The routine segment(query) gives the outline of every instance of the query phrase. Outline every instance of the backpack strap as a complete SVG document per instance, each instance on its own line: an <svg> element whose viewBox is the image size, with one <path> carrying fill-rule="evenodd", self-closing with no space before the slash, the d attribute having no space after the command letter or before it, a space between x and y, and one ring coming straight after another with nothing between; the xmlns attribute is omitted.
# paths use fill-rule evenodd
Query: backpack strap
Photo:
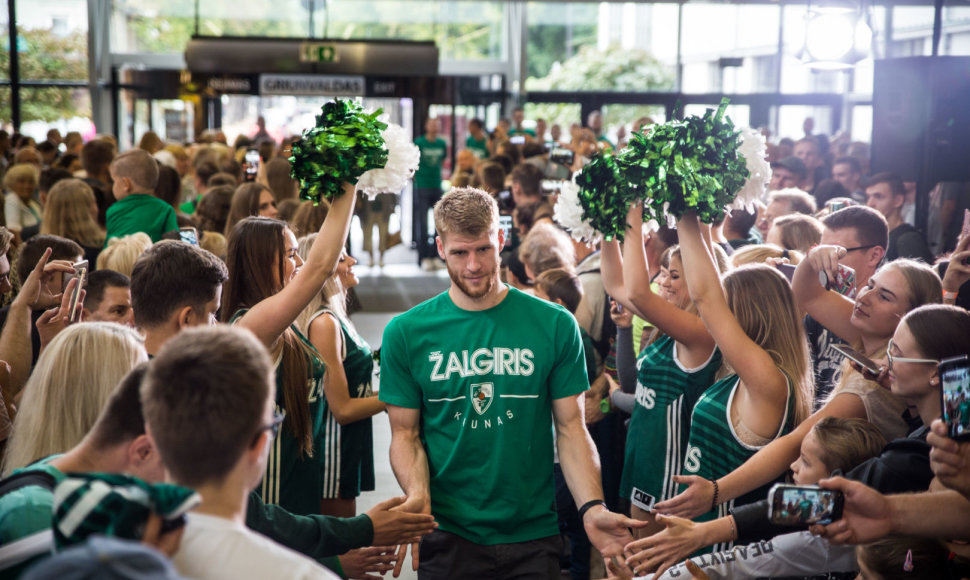
<svg viewBox="0 0 970 580"><path fill-rule="evenodd" d="M9 476L0 481L0 497L22 488L34 485L53 491L56 484L55 477L45 471L37 470L29 470Z"/></svg>

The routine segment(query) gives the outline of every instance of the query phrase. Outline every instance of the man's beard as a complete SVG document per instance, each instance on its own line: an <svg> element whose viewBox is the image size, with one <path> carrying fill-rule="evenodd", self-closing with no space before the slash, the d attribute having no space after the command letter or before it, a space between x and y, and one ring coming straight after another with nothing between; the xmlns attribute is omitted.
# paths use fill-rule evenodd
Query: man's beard
<svg viewBox="0 0 970 580"><path fill-rule="evenodd" d="M456 271L452 270L451 266L446 263L447 270L451 279L460 290L468 297L474 299L482 298L490 293L494 289L495 283L495 269L485 272L486 282L485 286L478 290L472 290Z"/></svg>

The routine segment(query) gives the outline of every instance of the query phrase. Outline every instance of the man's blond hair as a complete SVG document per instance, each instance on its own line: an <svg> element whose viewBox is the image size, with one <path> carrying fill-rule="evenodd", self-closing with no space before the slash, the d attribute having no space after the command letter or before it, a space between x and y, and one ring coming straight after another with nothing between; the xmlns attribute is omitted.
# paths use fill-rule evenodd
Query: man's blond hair
<svg viewBox="0 0 970 580"><path fill-rule="evenodd" d="M436 229L439 235L450 233L456 233L461 235L476 236L497 230L499 213L497 203L491 195L479 189L466 187L467 188L454 188L444 195L436 204L434 208L434 220Z"/></svg>

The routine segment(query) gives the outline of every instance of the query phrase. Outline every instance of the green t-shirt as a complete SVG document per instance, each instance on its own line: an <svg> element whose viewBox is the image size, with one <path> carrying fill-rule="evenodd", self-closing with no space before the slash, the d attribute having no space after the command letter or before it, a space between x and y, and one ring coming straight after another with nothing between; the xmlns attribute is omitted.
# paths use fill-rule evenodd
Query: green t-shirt
<svg viewBox="0 0 970 580"><path fill-rule="evenodd" d="M178 229L175 212L171 205L158 198L148 194L131 194L111 205L106 212L106 242L112 238L128 235L139 232L144 232L155 242L160 241L164 233Z"/></svg>
<svg viewBox="0 0 970 580"><path fill-rule="evenodd" d="M414 140L414 144L419 147L420 153L419 166L414 177L414 183L416 188L441 189L441 174L443 163L447 155L447 144L442 138L437 138L433 141L429 141L426 136L422 135Z"/></svg>
<svg viewBox="0 0 970 580"><path fill-rule="evenodd" d="M527 135L533 137L537 136L534 130L526 128L518 129L513 127L508 132L509 136L523 135Z"/></svg>
<svg viewBox="0 0 970 580"><path fill-rule="evenodd" d="M204 195L197 195L195 198L180 205L179 210L184 213L189 215L194 214L197 207L203 196Z"/></svg>
<svg viewBox="0 0 970 580"><path fill-rule="evenodd" d="M489 153L487 145L488 141L487 137L483 137L481 140L476 140L472 135L468 135L465 142L466 148L473 151L479 159L486 159L489 157Z"/></svg>
<svg viewBox="0 0 970 580"><path fill-rule="evenodd" d="M552 400L581 394L589 386L577 322L565 309L510 288L501 303L485 311L466 311L455 306L447 291L394 318L385 329L382 343L380 400L392 405L421 410L421 439L427 455L430 478L431 509L441 529L482 545L529 541L558 534L553 481Z"/></svg>

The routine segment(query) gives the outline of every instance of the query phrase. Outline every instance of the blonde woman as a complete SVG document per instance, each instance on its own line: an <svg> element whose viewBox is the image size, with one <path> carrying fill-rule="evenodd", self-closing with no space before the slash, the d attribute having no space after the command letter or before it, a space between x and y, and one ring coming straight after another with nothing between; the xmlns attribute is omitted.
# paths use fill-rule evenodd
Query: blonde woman
<svg viewBox="0 0 970 580"><path fill-rule="evenodd" d="M374 363L370 346L359 334L346 313L347 290L360 283L352 269L357 261L343 251L333 274L328 278L322 290L304 310L296 324L319 353L326 366L323 385L327 406L324 418L325 444L321 461L324 472L324 485L321 514L350 518L356 514L356 497L362 492L375 489L374 471L372 417L385 410L385 406L371 390ZM300 255L306 257L318 236L314 234L299 240Z"/></svg>
<svg viewBox="0 0 970 580"><path fill-rule="evenodd" d="M145 233L139 232L117 238L112 238L97 257L97 270L108 269L117 271L130 277L136 260L153 245L151 238Z"/></svg>
<svg viewBox="0 0 970 580"><path fill-rule="evenodd" d="M95 264L104 244L105 234L96 221L98 209L93 190L81 179L66 179L58 182L48 192L40 233L60 236L77 242L84 250L84 256L91 264Z"/></svg>
<svg viewBox="0 0 970 580"><path fill-rule="evenodd" d="M141 338L133 329L114 323L93 322L72 325L58 334L41 354L24 390L3 463L3 476L40 458L66 451L79 443L93 425L115 387L131 369L148 358Z"/></svg>
<svg viewBox="0 0 970 580"><path fill-rule="evenodd" d="M720 350L729 374L711 385L695 403L681 476L674 478L679 484L695 480L714 481L728 474L774 440L790 432L809 414L812 395L808 346L789 283L777 269L764 265L747 265L719 277L696 215L688 214L678 221L677 227L688 289L700 316ZM733 501L721 503L715 491L714 498L700 512L698 520L707 521L724 515L733 505ZM749 486L747 495L738 494L738 505L763 498L768 486ZM670 504L675 498L657 505Z"/></svg>

